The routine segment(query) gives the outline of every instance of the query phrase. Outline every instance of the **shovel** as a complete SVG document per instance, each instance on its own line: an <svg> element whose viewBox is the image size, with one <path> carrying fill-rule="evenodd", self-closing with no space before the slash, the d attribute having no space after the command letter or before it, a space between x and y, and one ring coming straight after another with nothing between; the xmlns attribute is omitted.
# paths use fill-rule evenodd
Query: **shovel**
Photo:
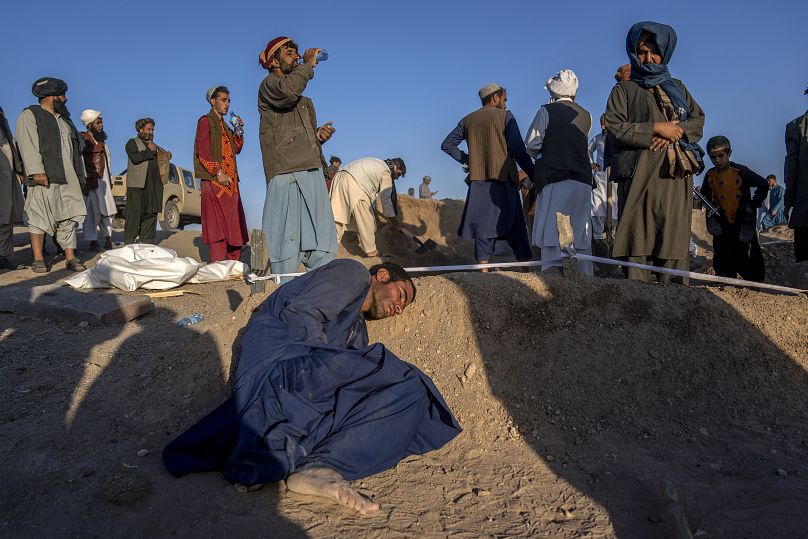
<svg viewBox="0 0 808 539"><path fill-rule="evenodd" d="M436 242L429 238L425 241L420 240L417 236L402 227L399 232L416 243L418 246L415 251L416 254L422 254L436 250L438 246ZM377 216L385 220L389 225L392 222L385 216L376 210L374 210Z"/></svg>
<svg viewBox="0 0 808 539"><path fill-rule="evenodd" d="M405 229L401 228L400 232L405 236L409 238L415 242L418 246L415 251L416 254L423 254L432 251L436 250L438 246L434 240L430 239L423 241L413 234Z"/></svg>

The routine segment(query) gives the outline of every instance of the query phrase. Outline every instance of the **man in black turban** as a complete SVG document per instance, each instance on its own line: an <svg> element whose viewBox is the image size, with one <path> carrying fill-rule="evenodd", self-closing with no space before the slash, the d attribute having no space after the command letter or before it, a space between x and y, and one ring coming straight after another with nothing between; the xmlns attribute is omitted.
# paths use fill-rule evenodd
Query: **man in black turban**
<svg viewBox="0 0 808 539"><path fill-rule="evenodd" d="M18 119L16 127L17 139L24 166L28 191L24 209L25 220L29 227L34 258L31 268L36 273L48 272L43 256L44 235L52 235L65 252L67 269L76 272L84 271L85 267L75 255L77 224L82 223L87 212L82 191L86 179L78 131L70 119L66 104L67 84L62 80L45 76L33 83L32 92L40 102L25 109Z"/></svg>

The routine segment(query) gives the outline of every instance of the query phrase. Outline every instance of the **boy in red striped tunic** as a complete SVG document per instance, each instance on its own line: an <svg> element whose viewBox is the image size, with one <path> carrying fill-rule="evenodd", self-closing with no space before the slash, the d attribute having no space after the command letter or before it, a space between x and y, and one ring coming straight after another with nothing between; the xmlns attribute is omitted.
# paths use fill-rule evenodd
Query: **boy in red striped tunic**
<svg viewBox="0 0 808 539"><path fill-rule="evenodd" d="M206 95L212 109L198 120L195 143L194 160L194 175L201 179L201 204L203 241L208 245L211 262L240 259L242 247L248 243L249 238L238 185L239 180L235 157L242 149L244 140L242 135L237 135L227 128L223 119L229 110L230 101L229 90L222 85L209 89Z"/></svg>

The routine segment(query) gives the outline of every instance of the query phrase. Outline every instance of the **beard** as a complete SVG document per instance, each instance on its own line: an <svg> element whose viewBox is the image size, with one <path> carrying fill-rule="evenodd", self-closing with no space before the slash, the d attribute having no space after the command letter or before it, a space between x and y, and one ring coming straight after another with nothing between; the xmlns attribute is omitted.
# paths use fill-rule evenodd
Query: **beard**
<svg viewBox="0 0 808 539"><path fill-rule="evenodd" d="M54 101L52 105L53 105L53 110L58 114L67 118L70 118L70 113L66 106L65 102L58 101Z"/></svg>
<svg viewBox="0 0 808 539"><path fill-rule="evenodd" d="M380 320L384 319L388 317L387 311L385 307L377 301L375 296L368 310L364 315L366 319L371 320Z"/></svg>
<svg viewBox="0 0 808 539"><path fill-rule="evenodd" d="M91 128L90 127L90 132L94 139L98 142L104 142L106 141L108 137L105 131L104 130L96 131L95 129Z"/></svg>
<svg viewBox="0 0 808 539"><path fill-rule="evenodd" d="M287 75L291 73L294 69L296 67L296 63L292 62L286 63L284 59L280 57L280 68L283 73Z"/></svg>
<svg viewBox="0 0 808 539"><path fill-rule="evenodd" d="M140 132L139 132L137 136L143 141L146 142L151 142L153 139L153 135Z"/></svg>

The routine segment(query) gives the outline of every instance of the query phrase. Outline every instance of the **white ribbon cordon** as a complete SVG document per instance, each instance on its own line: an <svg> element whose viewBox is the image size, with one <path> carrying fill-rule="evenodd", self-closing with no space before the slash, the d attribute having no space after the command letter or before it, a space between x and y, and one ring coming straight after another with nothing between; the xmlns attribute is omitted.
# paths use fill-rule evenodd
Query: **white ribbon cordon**
<svg viewBox="0 0 808 539"><path fill-rule="evenodd" d="M732 278L648 265L576 253L572 258L617 266L630 267L649 270L656 273L664 273L693 279L698 281L719 283L737 286L771 290L794 294L808 293L808 290L793 288L766 283L761 283ZM410 273L443 273L455 271L469 271L485 269L522 267L532 267L548 265L558 265L561 260L535 261L479 264L415 267L403 268ZM305 273L272 274L264 276L259 276L251 272L246 278L249 283L267 280L272 280L279 285L281 278L301 276ZM561 253L565 257L569 257L565 253Z"/></svg>

